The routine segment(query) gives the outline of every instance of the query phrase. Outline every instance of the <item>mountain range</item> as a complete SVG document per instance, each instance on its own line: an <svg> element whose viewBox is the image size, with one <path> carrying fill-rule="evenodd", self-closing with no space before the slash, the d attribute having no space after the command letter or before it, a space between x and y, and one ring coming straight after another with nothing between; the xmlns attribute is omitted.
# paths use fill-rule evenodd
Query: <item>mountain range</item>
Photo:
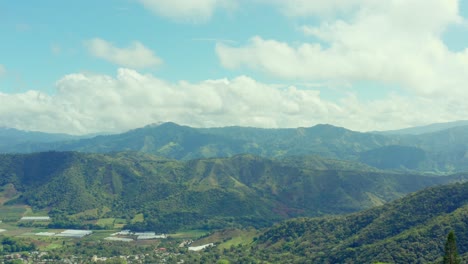
<svg viewBox="0 0 468 264"><path fill-rule="evenodd" d="M444 126L449 128L434 132L416 135L363 133L329 125L319 125L308 128L282 129L266 129L243 127L205 128L194 128L173 123L165 123L157 125L150 125L119 134L111 135L102 135L94 137L80 139L54 135L49 138L31 137L27 140L12 140L7 137L0 138L0 152L7 153L28 153L53 150L60 151L74 151L100 153L107 153L125 151L137 151L173 159L184 160L215 157L229 157L239 154L247 153L270 158L281 158L290 156L309 155L317 155L327 158L338 159L364 163L370 166L382 169L439 173L453 173L468 170L468 126L463 126L464 122L459 122L460 126Z"/></svg>

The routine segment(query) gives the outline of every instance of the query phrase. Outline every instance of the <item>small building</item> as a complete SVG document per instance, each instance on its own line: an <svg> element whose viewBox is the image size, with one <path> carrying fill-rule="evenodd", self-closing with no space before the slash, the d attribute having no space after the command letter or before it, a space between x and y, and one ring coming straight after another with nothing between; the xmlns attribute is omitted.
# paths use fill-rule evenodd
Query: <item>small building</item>
<svg viewBox="0 0 468 264"><path fill-rule="evenodd" d="M157 235L154 233L148 233L146 234L141 234L137 236L137 240L142 240L159 239L166 239L167 237L168 236L164 234L158 235Z"/></svg>
<svg viewBox="0 0 468 264"><path fill-rule="evenodd" d="M83 238L82 237L92 234L92 231L86 230L66 230L60 233L55 235L55 236L64 237Z"/></svg>
<svg viewBox="0 0 468 264"><path fill-rule="evenodd" d="M122 230L122 231L115 233L111 234L111 236L121 235L122 236L127 236L132 234L130 230Z"/></svg>
<svg viewBox="0 0 468 264"><path fill-rule="evenodd" d="M51 220L49 216L30 216L28 217L23 217L19 220L22 221L49 221Z"/></svg>
<svg viewBox="0 0 468 264"><path fill-rule="evenodd" d="M110 236L112 237L106 237L105 240L114 241L129 242L134 241L133 239L129 238L114 237Z"/></svg>
<svg viewBox="0 0 468 264"><path fill-rule="evenodd" d="M39 232L34 235L41 236L53 236L57 233L49 232Z"/></svg>
<svg viewBox="0 0 468 264"><path fill-rule="evenodd" d="M213 243L209 243L209 244L202 245L200 246L188 247L188 250L191 251L199 251L204 249L208 247L214 246L214 244Z"/></svg>
<svg viewBox="0 0 468 264"><path fill-rule="evenodd" d="M154 232L134 232L133 234L136 236L153 236L157 234Z"/></svg>

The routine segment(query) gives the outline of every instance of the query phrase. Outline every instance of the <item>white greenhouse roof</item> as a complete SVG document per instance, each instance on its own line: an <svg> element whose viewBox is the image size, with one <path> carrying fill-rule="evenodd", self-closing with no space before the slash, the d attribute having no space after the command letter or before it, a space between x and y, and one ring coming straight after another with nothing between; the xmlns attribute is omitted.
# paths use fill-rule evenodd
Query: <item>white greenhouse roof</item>
<svg viewBox="0 0 468 264"><path fill-rule="evenodd" d="M19 220L24 221L46 221L50 220L50 217L48 216L31 216L27 217L23 217Z"/></svg>

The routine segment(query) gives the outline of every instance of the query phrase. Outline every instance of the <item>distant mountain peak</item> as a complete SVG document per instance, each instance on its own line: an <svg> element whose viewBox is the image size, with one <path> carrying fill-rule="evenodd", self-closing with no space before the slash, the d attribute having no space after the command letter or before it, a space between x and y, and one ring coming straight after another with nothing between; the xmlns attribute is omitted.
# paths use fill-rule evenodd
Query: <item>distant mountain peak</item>
<svg viewBox="0 0 468 264"><path fill-rule="evenodd" d="M156 123L152 123L145 126L146 127L151 128L158 127L171 126L175 126L180 127L180 125L174 122L154 122Z"/></svg>
<svg viewBox="0 0 468 264"><path fill-rule="evenodd" d="M333 125L329 124L318 124L309 128L319 128L330 129L334 129L347 130L349 130L343 127Z"/></svg>
<svg viewBox="0 0 468 264"><path fill-rule="evenodd" d="M145 126L146 127L156 127L161 125L165 123L166 122L154 122L156 123L152 123Z"/></svg>

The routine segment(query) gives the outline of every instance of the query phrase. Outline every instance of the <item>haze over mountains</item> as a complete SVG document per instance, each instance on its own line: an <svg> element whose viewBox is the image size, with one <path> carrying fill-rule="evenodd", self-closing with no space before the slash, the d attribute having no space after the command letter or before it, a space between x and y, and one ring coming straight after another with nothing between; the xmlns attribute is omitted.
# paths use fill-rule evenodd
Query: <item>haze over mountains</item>
<svg viewBox="0 0 468 264"><path fill-rule="evenodd" d="M273 158L303 155L318 155L323 157L361 162L380 169L407 170L429 172L442 172L451 173L468 169L467 143L468 129L464 121L430 126L432 132L416 135L397 133L362 133L328 125L319 125L308 128L284 129L265 129L245 127L195 128L169 123L150 125L120 134L99 136L80 139L72 136L25 132L14 130L4 130L0 142L0 151L4 153L27 153L50 150L92 152L104 153L124 151L137 151L180 160L188 160L196 158L225 157L246 153ZM422 127L417 131L424 131Z"/></svg>
<svg viewBox="0 0 468 264"><path fill-rule="evenodd" d="M436 123L423 126L412 127L401 129L395 130L381 131L377 133L388 134L396 134L405 135L403 134L412 135L418 135L428 133L437 132L443 130L461 126L468 126L468 120L461 120L457 121L442 123Z"/></svg>

